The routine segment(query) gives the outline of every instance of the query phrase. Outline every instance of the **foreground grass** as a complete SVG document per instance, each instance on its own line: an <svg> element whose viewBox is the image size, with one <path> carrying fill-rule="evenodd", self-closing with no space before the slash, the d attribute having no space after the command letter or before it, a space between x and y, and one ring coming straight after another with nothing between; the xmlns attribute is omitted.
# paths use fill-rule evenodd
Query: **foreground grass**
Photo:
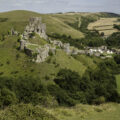
<svg viewBox="0 0 120 120"><path fill-rule="evenodd" d="M0 113L0 120L57 120L55 117L49 114L39 106L34 106L30 104L27 105L23 104L19 104L21 105L16 105L9 107L4 110L1 110Z"/></svg>
<svg viewBox="0 0 120 120"><path fill-rule="evenodd" d="M109 104L104 104L99 106L91 105L82 105L84 104L77 105L74 107L70 108L60 107L52 109L46 110L51 114L52 114L58 118L60 120L119 120L120 116L120 106L119 104L111 103L107 103Z"/></svg>
<svg viewBox="0 0 120 120"><path fill-rule="evenodd" d="M34 106L30 104L21 104L15 105L8 107L3 110L0 110L0 120L119 120L120 116L120 104L112 103L107 103L98 106L92 105L86 105L80 104L70 108L66 107L62 107L46 108L39 106Z"/></svg>

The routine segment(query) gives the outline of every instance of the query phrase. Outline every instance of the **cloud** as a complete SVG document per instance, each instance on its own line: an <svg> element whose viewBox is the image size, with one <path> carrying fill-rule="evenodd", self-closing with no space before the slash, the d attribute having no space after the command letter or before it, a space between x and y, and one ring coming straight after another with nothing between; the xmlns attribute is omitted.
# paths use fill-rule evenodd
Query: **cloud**
<svg viewBox="0 0 120 120"><path fill-rule="evenodd" d="M5 11L17 9L23 9L35 11L43 13L49 13L54 12L52 13L59 12L76 11L85 12L93 12L100 11L115 12L120 13L120 0L0 0L0 12Z"/></svg>

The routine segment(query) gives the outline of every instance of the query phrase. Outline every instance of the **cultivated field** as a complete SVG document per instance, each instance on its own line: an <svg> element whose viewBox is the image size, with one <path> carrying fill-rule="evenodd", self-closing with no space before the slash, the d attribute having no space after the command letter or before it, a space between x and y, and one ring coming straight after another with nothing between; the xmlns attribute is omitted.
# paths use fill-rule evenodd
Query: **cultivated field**
<svg viewBox="0 0 120 120"><path fill-rule="evenodd" d="M91 23L88 25L88 29L91 30L97 30L101 33L104 32L105 36L108 36L115 32L118 32L118 30L113 28L114 23L115 24L118 24L119 26L120 22L117 21L117 18L100 18L98 21Z"/></svg>

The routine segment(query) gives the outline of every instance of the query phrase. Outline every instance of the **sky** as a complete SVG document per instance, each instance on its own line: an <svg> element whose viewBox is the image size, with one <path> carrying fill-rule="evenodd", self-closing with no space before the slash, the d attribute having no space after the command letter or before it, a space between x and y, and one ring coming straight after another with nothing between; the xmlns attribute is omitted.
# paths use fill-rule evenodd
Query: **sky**
<svg viewBox="0 0 120 120"><path fill-rule="evenodd" d="M0 12L15 10L28 10L37 12L42 13L49 13L66 12L108 12L119 13L120 15L120 0L0 0Z"/></svg>

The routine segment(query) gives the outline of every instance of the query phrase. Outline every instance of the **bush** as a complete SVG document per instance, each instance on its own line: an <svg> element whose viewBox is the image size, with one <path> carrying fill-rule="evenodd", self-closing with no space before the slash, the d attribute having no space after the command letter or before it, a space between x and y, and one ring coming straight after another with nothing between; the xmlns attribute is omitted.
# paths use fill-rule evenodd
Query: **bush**
<svg viewBox="0 0 120 120"><path fill-rule="evenodd" d="M114 28L118 30L120 30L120 25L114 24Z"/></svg>
<svg viewBox="0 0 120 120"><path fill-rule="evenodd" d="M114 55L114 59L117 64L120 64L120 55L116 55L115 57Z"/></svg>
<svg viewBox="0 0 120 120"><path fill-rule="evenodd" d="M120 45L120 33L118 32L116 33L114 33L106 39L106 42L108 46L115 47L119 47Z"/></svg>
<svg viewBox="0 0 120 120"><path fill-rule="evenodd" d="M0 75L3 75L4 73L5 72L0 72Z"/></svg>
<svg viewBox="0 0 120 120"><path fill-rule="evenodd" d="M21 57L20 56L19 54L16 54L16 58L17 60Z"/></svg>
<svg viewBox="0 0 120 120"><path fill-rule="evenodd" d="M35 32L34 32L30 34L30 38L32 38L36 35Z"/></svg>
<svg viewBox="0 0 120 120"><path fill-rule="evenodd" d="M56 97L56 94L59 95L59 99L60 99L59 103L61 102L65 104L69 105L69 101L65 101L66 97L69 100L73 100L75 104L78 103L86 103L93 104L91 103L100 104L106 101L114 101L114 102L118 100L118 95L116 89L116 81L114 76L113 75L114 71L111 71L111 69L115 69L114 65L115 64L107 61L105 61L105 64L101 64L101 66L100 66L94 70L88 69L85 73L82 78L79 75L79 74L70 70L65 69L61 69L57 75L58 76L54 79L55 83L60 87L57 87L53 89L51 88L53 94L55 90L56 91L55 94ZM62 93L64 95L64 99L62 95ZM105 97L100 97L103 96ZM59 93L57 92L59 91Z"/></svg>
<svg viewBox="0 0 120 120"><path fill-rule="evenodd" d="M96 98L97 99L93 100L93 104L99 105L105 103L105 101L106 101L104 96L100 96L102 97Z"/></svg>
<svg viewBox="0 0 120 120"><path fill-rule="evenodd" d="M10 62L8 59L6 63L7 64L8 64L9 66Z"/></svg>
<svg viewBox="0 0 120 120"><path fill-rule="evenodd" d="M1 106L6 106L17 103L18 101L16 97L15 93L6 88L4 88L0 90L0 106L3 107Z"/></svg>
<svg viewBox="0 0 120 120"><path fill-rule="evenodd" d="M59 104L59 105L66 106L74 106L76 104L74 100L68 96L67 92L59 87L55 85L49 85L48 88L50 94L55 97Z"/></svg>
<svg viewBox="0 0 120 120"><path fill-rule="evenodd" d="M45 78L45 80L49 80L50 78L50 77L46 75Z"/></svg>
<svg viewBox="0 0 120 120"><path fill-rule="evenodd" d="M42 107L38 106L34 106L30 104L17 104L19 105L14 105L9 107L6 109L1 111L0 114L0 120L57 120L55 117L43 109Z"/></svg>

